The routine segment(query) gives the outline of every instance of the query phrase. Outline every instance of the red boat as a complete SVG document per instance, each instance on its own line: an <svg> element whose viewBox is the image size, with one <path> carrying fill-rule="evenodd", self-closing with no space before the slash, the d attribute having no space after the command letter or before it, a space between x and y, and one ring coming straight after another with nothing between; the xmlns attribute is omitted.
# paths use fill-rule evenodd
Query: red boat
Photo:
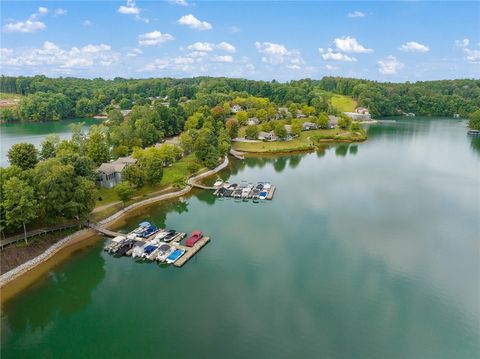
<svg viewBox="0 0 480 359"><path fill-rule="evenodd" d="M200 231L193 231L190 237L186 240L185 244L189 247L193 247L197 241L198 242L203 236L203 233Z"/></svg>

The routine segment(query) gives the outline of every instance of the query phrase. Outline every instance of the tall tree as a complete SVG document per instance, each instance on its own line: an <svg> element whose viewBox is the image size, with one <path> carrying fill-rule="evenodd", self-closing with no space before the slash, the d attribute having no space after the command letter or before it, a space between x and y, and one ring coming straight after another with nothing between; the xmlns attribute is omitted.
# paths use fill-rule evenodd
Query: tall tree
<svg viewBox="0 0 480 359"><path fill-rule="evenodd" d="M12 166L18 166L24 170L32 168L38 163L38 152L34 145L29 143L18 143L13 145L10 149L7 154L9 161Z"/></svg>
<svg viewBox="0 0 480 359"><path fill-rule="evenodd" d="M86 148L87 152L87 156L97 165L106 162L110 159L110 155L109 146L107 142L106 136L102 130L102 128L94 125L90 127L88 139Z"/></svg>
<svg viewBox="0 0 480 359"><path fill-rule="evenodd" d="M27 244L27 237L26 224L30 222L37 217L38 209L38 204L35 197L33 188L25 181L21 180L17 177L12 177L3 184L3 194L2 205L4 210L7 227L18 228L23 225L25 240Z"/></svg>

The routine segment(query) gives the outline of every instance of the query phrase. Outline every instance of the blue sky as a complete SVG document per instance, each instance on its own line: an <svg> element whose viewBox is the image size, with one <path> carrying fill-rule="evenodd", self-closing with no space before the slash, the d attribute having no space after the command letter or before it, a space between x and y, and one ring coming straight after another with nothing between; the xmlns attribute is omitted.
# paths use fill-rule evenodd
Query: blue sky
<svg viewBox="0 0 480 359"><path fill-rule="evenodd" d="M93 77L189 77L203 75L284 81L309 77L316 79L329 75L365 78L383 81L410 81L457 78L480 78L480 2L368 2L282 1L278 2L238 1L198 1L182 0L160 1L1 1L1 73L11 75L33 75Z"/></svg>

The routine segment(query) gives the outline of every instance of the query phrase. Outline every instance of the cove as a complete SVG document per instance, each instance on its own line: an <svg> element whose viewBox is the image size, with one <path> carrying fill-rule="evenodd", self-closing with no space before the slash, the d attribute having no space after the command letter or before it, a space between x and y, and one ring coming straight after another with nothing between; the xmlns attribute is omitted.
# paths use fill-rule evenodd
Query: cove
<svg viewBox="0 0 480 359"><path fill-rule="evenodd" d="M32 143L39 149L44 138L50 134L57 134L62 139L69 139L71 134L69 125L74 123L85 122L84 131L86 132L91 125L96 124L100 124L101 120L90 118L76 118L57 121L41 122L14 122L0 123L0 166L6 167L8 164L7 154L12 145L23 142Z"/></svg>
<svg viewBox="0 0 480 359"><path fill-rule="evenodd" d="M278 187L274 200L257 204L216 199L210 191L194 191L191 195L141 210L119 225L126 232L143 219L183 231L202 230L212 238L211 242L181 269L148 263L136 263L130 258L113 258L102 251L103 241L77 251L34 284L3 304L1 314L2 358L92 357L115 358L152 357L199 358L289 358L293 357L372 358L469 358L480 355L479 335L480 303L478 236L480 151L476 140L465 135L466 121L416 118L376 124L368 127L368 141L364 143L333 145L313 153L268 157L253 157L233 163L219 175L231 182L269 180Z"/></svg>

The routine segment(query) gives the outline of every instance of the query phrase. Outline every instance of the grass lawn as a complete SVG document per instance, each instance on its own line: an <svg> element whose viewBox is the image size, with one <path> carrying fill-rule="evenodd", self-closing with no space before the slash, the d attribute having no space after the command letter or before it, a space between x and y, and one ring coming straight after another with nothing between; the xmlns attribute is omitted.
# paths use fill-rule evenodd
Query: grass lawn
<svg viewBox="0 0 480 359"><path fill-rule="evenodd" d="M0 92L0 100L20 99L24 96L18 94L6 93Z"/></svg>
<svg viewBox="0 0 480 359"><path fill-rule="evenodd" d="M338 111L343 112L353 112L357 106L357 104L355 100L350 97L342 95L337 94L333 94L330 100L333 107L334 106Z"/></svg>
<svg viewBox="0 0 480 359"><path fill-rule="evenodd" d="M320 130L303 131L298 138L296 138L290 141L256 142L234 142L232 147L236 150L241 152L260 153L286 153L290 152L310 150L315 148L315 145L322 141L362 141L366 139L364 135L352 133L348 131L344 131L340 129L318 129Z"/></svg>

